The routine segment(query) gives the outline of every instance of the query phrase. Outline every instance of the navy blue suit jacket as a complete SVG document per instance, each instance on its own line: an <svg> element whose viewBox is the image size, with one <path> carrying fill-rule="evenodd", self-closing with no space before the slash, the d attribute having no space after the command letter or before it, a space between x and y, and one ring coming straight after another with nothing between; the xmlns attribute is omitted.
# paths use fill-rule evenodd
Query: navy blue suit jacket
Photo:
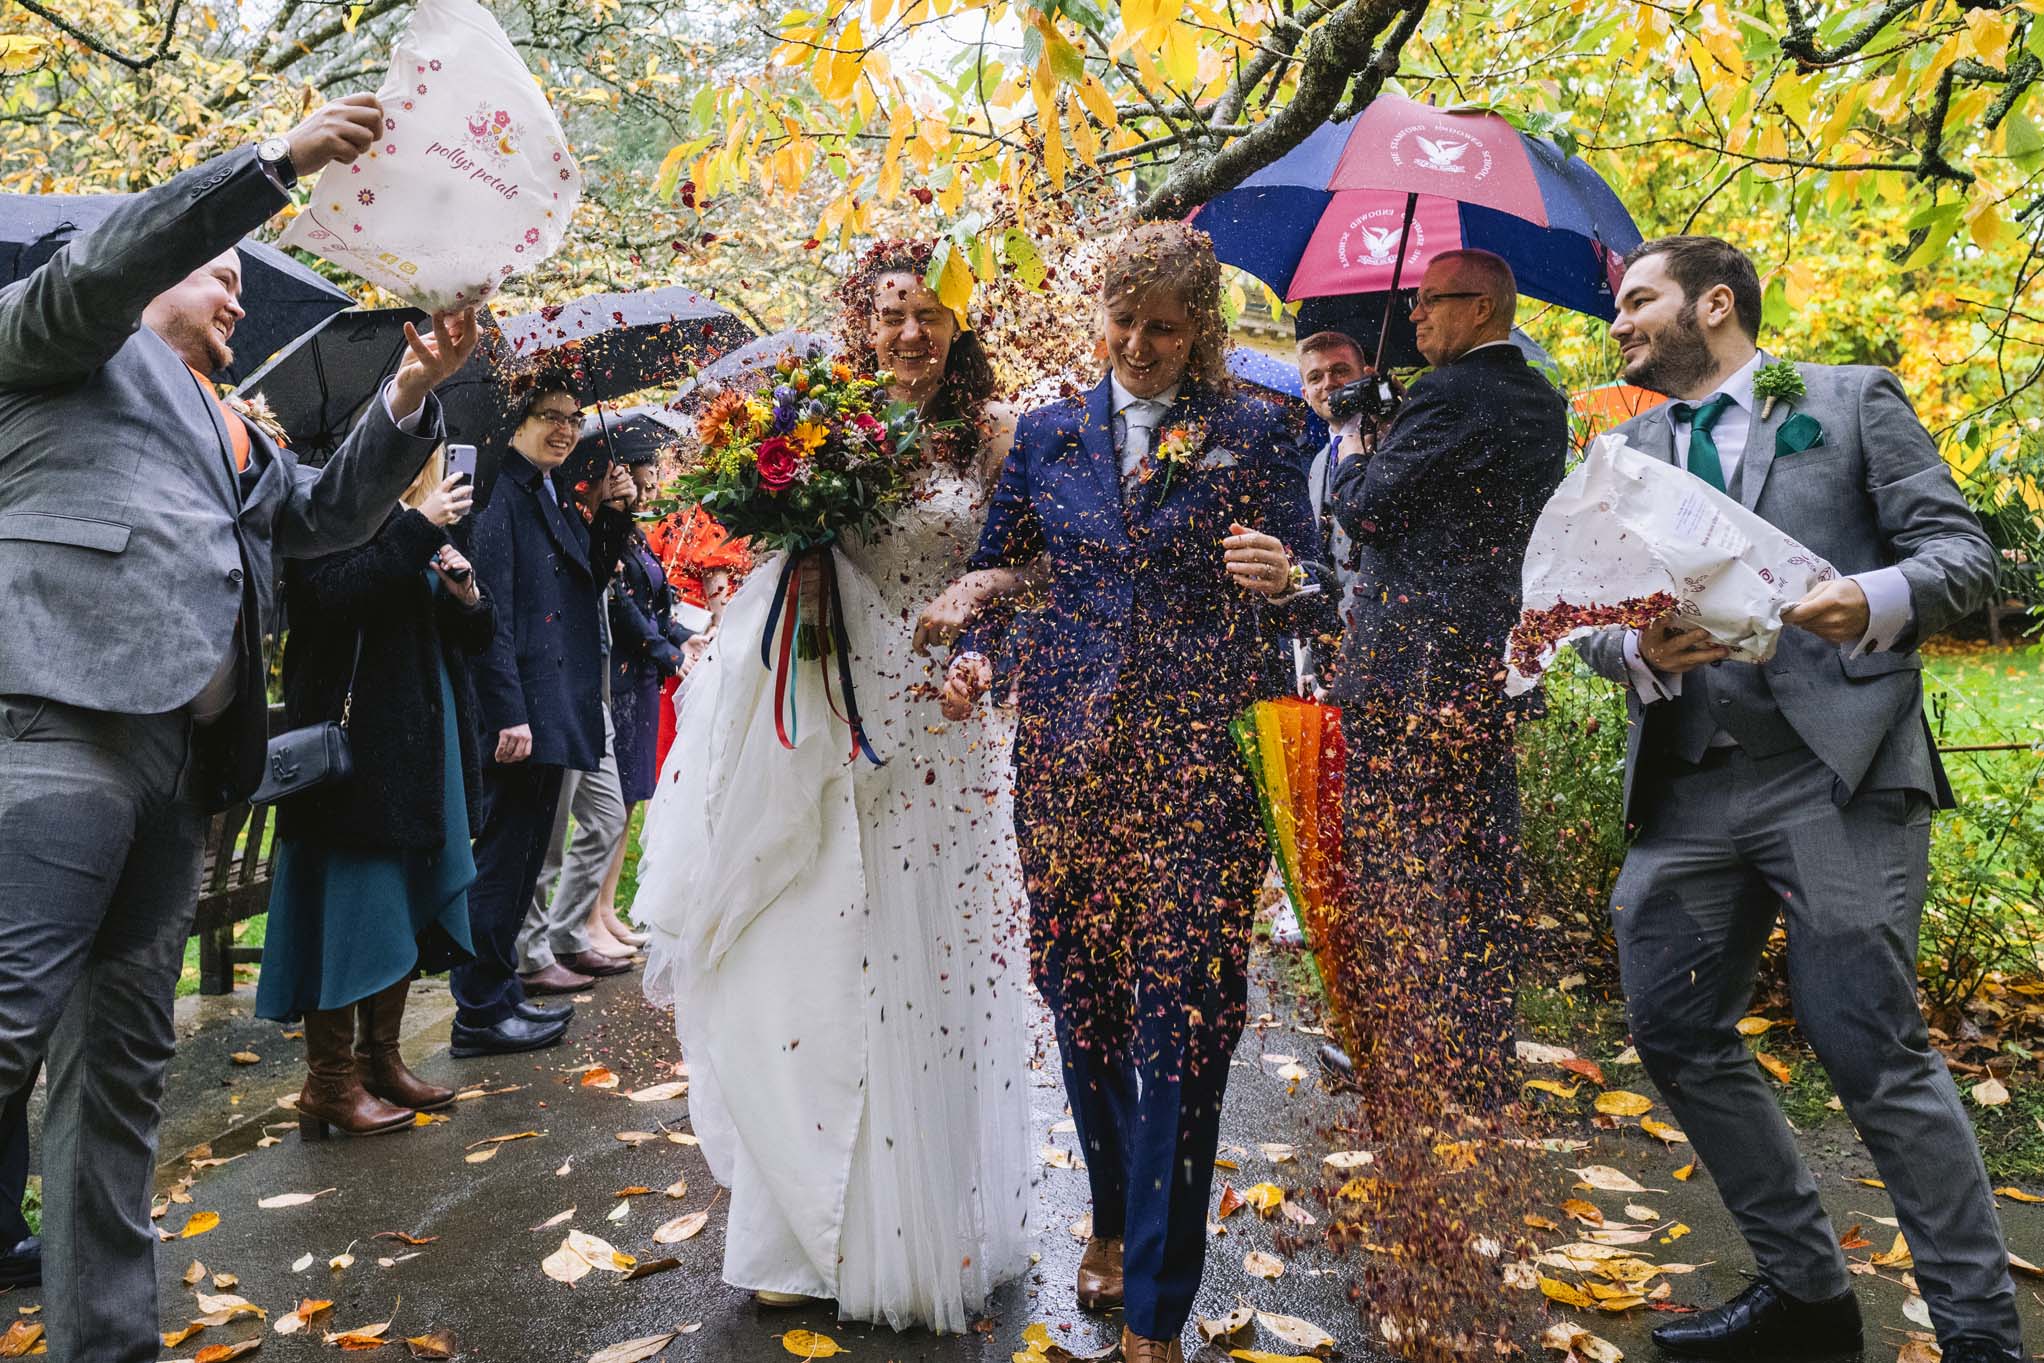
<svg viewBox="0 0 2044 1363"><path fill-rule="evenodd" d="M611 507L599 510L593 525L585 525L577 511L547 497L540 470L513 451L506 451L495 492L473 526L470 559L484 589L496 602L498 628L489 651L476 661L474 673L487 760L501 730L526 723L532 730L531 764L594 772L600 765L604 751L600 621L603 590L615 569L631 520Z"/></svg>
<svg viewBox="0 0 2044 1363"><path fill-rule="evenodd" d="M1020 686L1021 732L1018 750L1041 757L1086 753L1112 713L1169 713L1183 721L1182 728L1225 744L1225 723L1241 706L1270 693L1270 643L1327 609L1318 595L1275 606L1242 590L1224 572L1222 543L1231 521L1262 529L1309 557L1315 534L1305 479L1277 409L1252 398L1215 394L1188 381L1158 428L1160 444L1175 426L1196 429L1201 457L1143 485L1134 512L1124 515L1108 382L1104 378L1090 393L1032 410L1021 419L970 567L1019 567L1047 555L1050 574L1048 606L1040 613ZM968 632L960 648L993 653L990 624Z"/></svg>

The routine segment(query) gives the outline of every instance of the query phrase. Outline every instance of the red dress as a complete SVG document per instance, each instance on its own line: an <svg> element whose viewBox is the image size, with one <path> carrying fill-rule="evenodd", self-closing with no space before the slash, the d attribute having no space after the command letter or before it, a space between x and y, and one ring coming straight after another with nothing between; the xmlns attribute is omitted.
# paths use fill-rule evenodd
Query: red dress
<svg viewBox="0 0 2044 1363"><path fill-rule="evenodd" d="M697 607L708 607L705 579L714 572L727 572L735 581L751 570L752 562L747 541L734 538L698 506L667 515L647 532L647 541L678 596ZM663 683L656 750L656 771L663 767L677 730L673 700L679 681L671 677Z"/></svg>

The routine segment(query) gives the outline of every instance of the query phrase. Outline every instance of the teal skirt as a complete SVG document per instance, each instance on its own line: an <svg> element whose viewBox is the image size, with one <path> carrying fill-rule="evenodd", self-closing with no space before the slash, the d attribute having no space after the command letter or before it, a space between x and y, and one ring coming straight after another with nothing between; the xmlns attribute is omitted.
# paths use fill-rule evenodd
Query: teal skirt
<svg viewBox="0 0 2044 1363"><path fill-rule="evenodd" d="M331 1010L349 1006L421 971L430 973L472 956L467 896L477 872L472 854L452 688L443 662L439 671L443 714L443 809L446 838L440 851L367 852L284 839L278 842L255 1010L258 1017L285 1021L310 1010Z"/></svg>

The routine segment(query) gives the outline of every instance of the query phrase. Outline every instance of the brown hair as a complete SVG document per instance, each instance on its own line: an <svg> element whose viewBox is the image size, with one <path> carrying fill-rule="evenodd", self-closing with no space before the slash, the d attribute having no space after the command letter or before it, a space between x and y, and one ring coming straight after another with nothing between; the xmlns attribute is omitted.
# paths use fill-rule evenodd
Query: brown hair
<svg viewBox="0 0 2044 1363"><path fill-rule="evenodd" d="M997 387L992 362L977 331L966 329L962 319L947 354L944 373L926 411L926 447L934 457L962 473L978 467L987 437L986 407ZM880 241L869 249L836 291L841 310L836 329L844 352L855 368L869 373L877 368L877 357L871 340L878 281L889 274L907 274L923 282L936 250L934 242L899 240Z"/></svg>
<svg viewBox="0 0 2044 1363"><path fill-rule="evenodd" d="M1686 302L1693 305L1702 295L1720 284L1732 292L1736 319L1748 338L1757 342L1762 324L1763 295L1757 272L1750 258L1736 246L1719 238L1700 235L1676 235L1644 241L1625 256L1624 264L1628 267L1649 256L1663 256L1668 272L1683 289Z"/></svg>
<svg viewBox="0 0 2044 1363"><path fill-rule="evenodd" d="M1347 348L1355 354L1360 365L1367 367L1367 360L1361 345L1355 338L1340 330L1322 330L1297 341L1296 350L1299 355L1306 355L1339 348Z"/></svg>
<svg viewBox="0 0 2044 1363"><path fill-rule="evenodd" d="M1229 385L1226 327L1220 312L1220 267L1207 234L1178 221L1144 222L1125 233L1102 271L1100 299L1107 303L1127 295L1139 298L1156 287L1168 288L1186 310L1193 324L1194 334L1187 365L1187 375L1209 390L1225 390Z"/></svg>

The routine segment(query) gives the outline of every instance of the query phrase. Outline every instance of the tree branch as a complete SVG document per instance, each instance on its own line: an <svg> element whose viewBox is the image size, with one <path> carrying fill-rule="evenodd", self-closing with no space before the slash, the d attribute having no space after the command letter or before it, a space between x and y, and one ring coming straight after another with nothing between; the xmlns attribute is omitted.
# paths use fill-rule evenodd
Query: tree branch
<svg viewBox="0 0 2044 1363"><path fill-rule="evenodd" d="M164 58L175 36L177 19L184 0L172 0L163 21L163 32L154 50L144 57L131 57L64 19L36 0L17 0L21 7L38 16L90 50L132 71L141 72L153 67Z"/></svg>
<svg viewBox="0 0 2044 1363"><path fill-rule="evenodd" d="M1787 31L1780 44L1782 52L1806 66L1823 66L1832 64L1859 52L1893 21L1920 6L1922 0L1887 0L1877 12L1834 47L1827 49L1818 47L1814 27L1800 0L1783 0Z"/></svg>
<svg viewBox="0 0 2044 1363"><path fill-rule="evenodd" d="M1302 57L1294 95L1286 105L1246 135L1210 153L1185 156L1137 211L1144 218L1177 218L1219 193L1231 189L1305 140L1316 128L1329 121L1353 81L1350 110L1368 105L1396 65L1399 51L1417 28L1431 0L1349 0L1312 32ZM1381 50L1376 45L1389 29Z"/></svg>

